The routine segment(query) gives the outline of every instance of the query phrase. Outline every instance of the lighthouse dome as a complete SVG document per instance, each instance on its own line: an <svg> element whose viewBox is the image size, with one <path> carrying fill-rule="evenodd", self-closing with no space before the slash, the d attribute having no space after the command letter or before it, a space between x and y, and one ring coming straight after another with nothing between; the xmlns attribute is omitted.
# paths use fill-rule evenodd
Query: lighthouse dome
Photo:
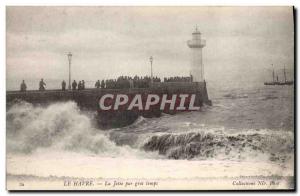
<svg viewBox="0 0 300 196"><path fill-rule="evenodd" d="M198 29L198 27L196 27L194 32L192 33L193 35L196 34L201 34L201 33Z"/></svg>

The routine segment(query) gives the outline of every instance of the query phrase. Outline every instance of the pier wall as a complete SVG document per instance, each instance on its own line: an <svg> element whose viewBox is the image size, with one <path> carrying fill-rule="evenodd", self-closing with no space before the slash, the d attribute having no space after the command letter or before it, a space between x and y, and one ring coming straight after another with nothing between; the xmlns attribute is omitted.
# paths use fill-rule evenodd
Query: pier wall
<svg viewBox="0 0 300 196"><path fill-rule="evenodd" d="M68 91L56 90L34 91L28 91L24 92L16 91L7 91L6 96L6 102L8 109L16 100L22 100L37 105L46 105L57 102L75 101L81 109L98 111L98 122L103 127L118 127L130 124L136 120L138 116L151 117L157 117L161 115L161 111L157 110L145 111L121 111L105 112L99 111L99 99L106 94L128 94L126 95L135 94L196 94L195 105L200 106L204 104L211 104L207 93L206 84L202 82L184 83L175 82L171 83L154 83L151 88L116 89L91 89Z"/></svg>

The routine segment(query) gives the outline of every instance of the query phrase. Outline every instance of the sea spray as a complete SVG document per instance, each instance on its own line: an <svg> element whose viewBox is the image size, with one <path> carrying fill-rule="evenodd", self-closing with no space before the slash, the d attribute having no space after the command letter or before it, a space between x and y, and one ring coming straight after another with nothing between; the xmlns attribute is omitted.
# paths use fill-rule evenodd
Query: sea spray
<svg viewBox="0 0 300 196"><path fill-rule="evenodd" d="M32 153L37 150L44 149L50 149L59 151L63 150L76 152L91 153L106 156L140 156L144 157L144 153L136 149L133 149L126 145L120 147L108 138L107 133L108 133L94 127L89 116L82 113L74 102L59 103L55 103L45 107L35 106L26 102L18 102L8 109L7 114L7 147L9 153L17 152L20 153ZM148 153L149 157L157 153Z"/></svg>
<svg viewBox="0 0 300 196"><path fill-rule="evenodd" d="M63 103L57 103L44 107L34 106L25 102L19 102L10 108L7 113L7 127L9 146L8 144L9 149L21 151L29 153L30 152L37 148L44 147L48 147L62 143L70 144L67 142L72 142L72 137L77 138L79 133L83 139L83 135L88 135L92 130L90 119L86 116L81 114L75 103L71 102ZM14 145L11 145L13 140Z"/></svg>

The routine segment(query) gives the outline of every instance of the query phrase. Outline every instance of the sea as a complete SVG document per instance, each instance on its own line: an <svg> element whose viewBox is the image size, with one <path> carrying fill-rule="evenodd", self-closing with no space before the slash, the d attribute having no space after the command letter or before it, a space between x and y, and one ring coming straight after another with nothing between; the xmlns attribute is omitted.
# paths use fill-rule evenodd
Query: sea
<svg viewBox="0 0 300 196"><path fill-rule="evenodd" d="M173 115L164 114L157 118L147 118L139 117L134 123L129 126L105 130L98 127L95 119L96 111L83 111L73 102L54 103L46 106L34 106L29 103L21 101L7 108L6 117L7 170L8 187L14 188L20 185L20 178L24 181L30 178L47 180L65 178L118 179L210 179L250 177L289 177L293 180L294 172L294 86L265 86L261 83L222 85L208 81L207 86L209 97L212 101L212 106L203 106L200 111L183 112ZM291 188L293 183L289 183L286 188ZM217 183L214 188L219 188ZM199 188L199 184L193 188Z"/></svg>

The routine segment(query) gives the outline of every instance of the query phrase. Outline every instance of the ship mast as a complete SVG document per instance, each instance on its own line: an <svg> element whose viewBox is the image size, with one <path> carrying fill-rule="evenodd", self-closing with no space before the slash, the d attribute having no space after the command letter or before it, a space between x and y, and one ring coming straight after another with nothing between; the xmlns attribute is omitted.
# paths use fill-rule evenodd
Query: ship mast
<svg viewBox="0 0 300 196"><path fill-rule="evenodd" d="M284 79L286 83L286 74L285 65L284 67L284 71L283 69L284 73Z"/></svg>
<svg viewBox="0 0 300 196"><path fill-rule="evenodd" d="M273 64L272 65L273 72L272 73L273 78L273 82L275 82L275 76Z"/></svg>

